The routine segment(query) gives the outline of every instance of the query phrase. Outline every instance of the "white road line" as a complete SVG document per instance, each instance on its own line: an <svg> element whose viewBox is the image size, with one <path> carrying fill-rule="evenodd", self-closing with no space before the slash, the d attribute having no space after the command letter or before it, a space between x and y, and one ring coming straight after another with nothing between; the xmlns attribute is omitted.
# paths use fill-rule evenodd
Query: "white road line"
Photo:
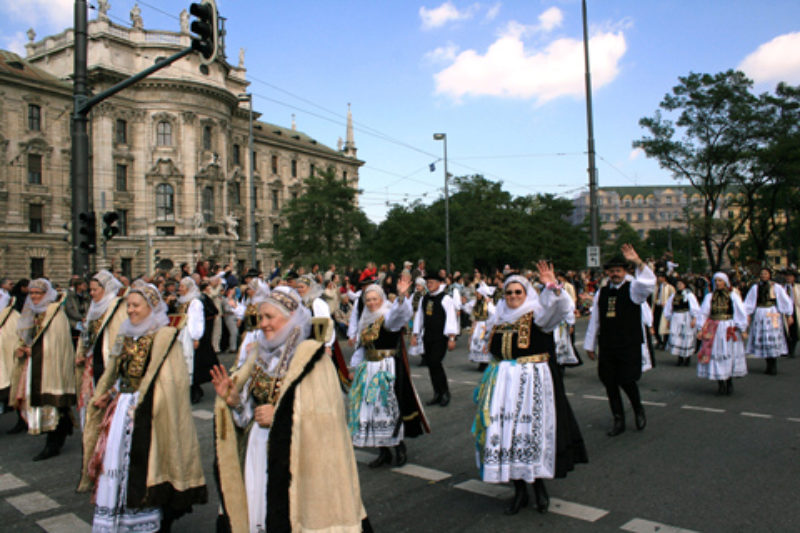
<svg viewBox="0 0 800 533"><path fill-rule="evenodd" d="M680 407L682 409L700 411L714 413L723 413L727 410L723 409L705 407L688 405L684 405Z"/></svg>
<svg viewBox="0 0 800 533"><path fill-rule="evenodd" d="M506 484L502 484L486 483L475 479L471 479L453 486L454 488L481 495L501 499L510 498L513 494L513 490Z"/></svg>
<svg viewBox="0 0 800 533"><path fill-rule="evenodd" d="M773 415L769 414L758 413L752 412L741 412L740 414L743 416L756 418L771 419L773 418Z"/></svg>
<svg viewBox="0 0 800 533"><path fill-rule="evenodd" d="M22 487L29 486L26 482L9 473L0 475L0 492L16 489Z"/></svg>
<svg viewBox="0 0 800 533"><path fill-rule="evenodd" d="M787 420L793 422L800 422L800 418L796 418L788 417Z"/></svg>
<svg viewBox="0 0 800 533"><path fill-rule="evenodd" d="M6 498L6 501L24 514L27 515L44 511L60 507L59 504L41 492L36 491L17 496Z"/></svg>
<svg viewBox="0 0 800 533"><path fill-rule="evenodd" d="M413 464L407 464L398 468L393 468L392 471L407 475L424 479L430 481L439 481L451 477L451 474L437 470L428 468Z"/></svg>
<svg viewBox="0 0 800 533"><path fill-rule="evenodd" d="M602 396L590 395L585 394L581 396L586 399L597 400L603 401L607 401L607 397Z"/></svg>
<svg viewBox="0 0 800 533"><path fill-rule="evenodd" d="M667 405L666 403L649 401L642 400L641 403L644 405L662 407L666 407Z"/></svg>
<svg viewBox="0 0 800 533"><path fill-rule="evenodd" d="M566 501L556 498L550 498L550 504L549 511L553 513L590 522L594 522L607 515L609 511L589 506Z"/></svg>
<svg viewBox="0 0 800 533"><path fill-rule="evenodd" d="M413 374L412 372L411 377L416 378L422 378L423 376L419 374Z"/></svg>
<svg viewBox="0 0 800 533"><path fill-rule="evenodd" d="M574 396L574 393L572 392L566 392L566 394L565 392L566 396Z"/></svg>
<svg viewBox="0 0 800 533"><path fill-rule="evenodd" d="M213 412L205 409L196 409L192 411L193 416L199 419L204 420L210 420L214 418Z"/></svg>
<svg viewBox="0 0 800 533"><path fill-rule="evenodd" d="M619 528L623 530L635 533L698 533L694 531L667 525L656 522L635 518Z"/></svg>
<svg viewBox="0 0 800 533"><path fill-rule="evenodd" d="M59 515L37 521L37 524L48 533L91 533L92 529L90 525L85 522L72 513Z"/></svg>

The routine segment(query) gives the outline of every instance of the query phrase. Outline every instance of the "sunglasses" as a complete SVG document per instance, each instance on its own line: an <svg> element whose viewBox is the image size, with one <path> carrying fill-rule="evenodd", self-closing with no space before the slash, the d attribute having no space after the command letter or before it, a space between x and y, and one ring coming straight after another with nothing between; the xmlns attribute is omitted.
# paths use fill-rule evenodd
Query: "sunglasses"
<svg viewBox="0 0 800 533"><path fill-rule="evenodd" d="M520 295L524 294L524 291L520 289L516 289L518 290L506 290L505 293L507 295Z"/></svg>

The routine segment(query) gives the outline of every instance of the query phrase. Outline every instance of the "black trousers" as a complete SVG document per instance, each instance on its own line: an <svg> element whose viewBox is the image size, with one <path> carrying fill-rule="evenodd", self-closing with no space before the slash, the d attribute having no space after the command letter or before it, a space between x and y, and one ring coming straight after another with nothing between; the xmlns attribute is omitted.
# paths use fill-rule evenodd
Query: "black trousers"
<svg viewBox="0 0 800 533"><path fill-rule="evenodd" d="M442 336L429 341L426 337L423 337L423 343L424 351L423 358L428 368L432 385L435 395L440 395L449 392L447 377L442 363L447 351L447 345L448 337Z"/></svg>
<svg viewBox="0 0 800 533"><path fill-rule="evenodd" d="M620 390L621 389L626 393L632 405L634 411L639 411L642 407L639 390L637 383L634 381L622 384L616 383L604 383L609 401L609 405L615 418L624 418L624 410Z"/></svg>
<svg viewBox="0 0 800 533"><path fill-rule="evenodd" d="M659 332L659 327L661 319L663 312L663 306L659 305L655 305L653 311L653 325L654 335L655 339L659 346L666 344L666 336L662 336Z"/></svg>
<svg viewBox="0 0 800 533"><path fill-rule="evenodd" d="M69 412L69 408L58 408L59 420L56 428L52 431L46 432L46 445L52 447L59 449L62 447L68 435L72 434L72 421Z"/></svg>

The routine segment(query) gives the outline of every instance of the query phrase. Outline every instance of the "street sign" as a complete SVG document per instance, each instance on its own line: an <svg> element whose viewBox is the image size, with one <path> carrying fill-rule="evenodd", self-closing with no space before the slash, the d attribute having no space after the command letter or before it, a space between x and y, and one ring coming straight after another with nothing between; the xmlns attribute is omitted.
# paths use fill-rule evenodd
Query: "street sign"
<svg viewBox="0 0 800 533"><path fill-rule="evenodd" d="M588 268L600 267L600 246L587 246L586 250L587 266Z"/></svg>

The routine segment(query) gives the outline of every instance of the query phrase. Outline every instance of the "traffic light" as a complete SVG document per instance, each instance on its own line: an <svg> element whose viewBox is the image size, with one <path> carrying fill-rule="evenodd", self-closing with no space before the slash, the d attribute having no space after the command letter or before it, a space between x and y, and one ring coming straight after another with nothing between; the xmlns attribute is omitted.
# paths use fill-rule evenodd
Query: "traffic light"
<svg viewBox="0 0 800 533"><path fill-rule="evenodd" d="M198 18L191 23L191 30L195 35L192 39L192 48L201 53L204 59L200 64L207 65L213 63L216 58L218 51L218 30L217 11L215 0L204 0L199 3L192 3L190 6L190 14Z"/></svg>
<svg viewBox="0 0 800 533"><path fill-rule="evenodd" d="M117 225L119 218L119 214L114 211L104 213L102 218L103 222L103 227L102 234L106 242L107 241L112 239L112 238L120 233L120 229Z"/></svg>
<svg viewBox="0 0 800 533"><path fill-rule="evenodd" d="M89 254L92 254L96 253L96 217L94 212L83 212L79 214L79 229L80 239L78 246Z"/></svg>

